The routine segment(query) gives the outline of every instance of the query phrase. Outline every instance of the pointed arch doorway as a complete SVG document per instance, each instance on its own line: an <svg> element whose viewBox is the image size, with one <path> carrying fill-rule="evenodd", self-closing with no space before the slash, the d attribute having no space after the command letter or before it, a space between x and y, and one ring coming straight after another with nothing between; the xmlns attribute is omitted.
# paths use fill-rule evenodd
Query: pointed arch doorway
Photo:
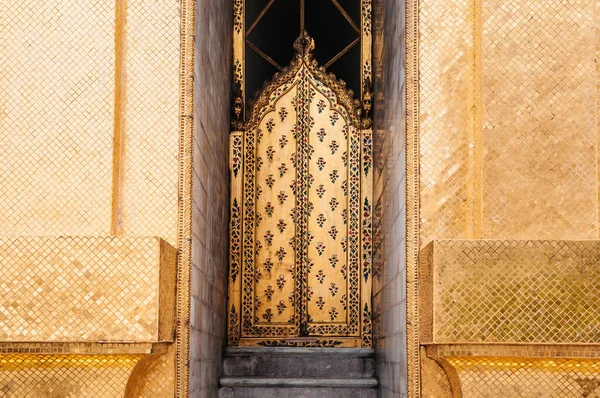
<svg viewBox="0 0 600 398"><path fill-rule="evenodd" d="M371 298L372 184L372 134L369 117L370 97L363 94L363 101L354 100L352 92L340 81L318 64L313 55L315 41L303 30L294 44L294 59L259 91L255 100L243 111L241 95L234 102L234 130L231 135L231 198L228 345L335 347L370 347L372 342Z"/></svg>

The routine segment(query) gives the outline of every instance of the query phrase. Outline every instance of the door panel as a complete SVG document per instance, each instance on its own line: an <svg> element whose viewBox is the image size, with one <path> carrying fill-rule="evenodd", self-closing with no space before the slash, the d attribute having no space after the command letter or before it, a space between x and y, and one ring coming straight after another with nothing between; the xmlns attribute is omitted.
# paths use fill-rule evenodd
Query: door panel
<svg viewBox="0 0 600 398"><path fill-rule="evenodd" d="M324 95L323 88L311 83L309 90L309 164L308 169L310 185L308 199L309 230L308 249L308 256L306 260L308 297L307 320L309 324L308 335L349 335L358 333L357 315L359 311L357 297L351 290L357 287L359 279L355 271L351 276L351 266L352 261L349 250L349 236L351 231L358 238L357 211L350 212L350 196L359 194L356 182L350 185L349 159L350 141L357 141L356 132L343 111L335 110L335 96ZM351 323L350 313L354 317L354 328L349 328ZM355 222L351 226L349 221L351 216Z"/></svg>
<svg viewBox="0 0 600 398"><path fill-rule="evenodd" d="M308 51L299 51L293 63L265 87L250 110L250 117L243 131L232 133L232 190L230 283L229 292L229 344L248 345L315 346L369 346L371 341L370 312L370 206L368 201L371 185L368 175L370 160L370 130L360 130L360 123L351 94L345 91L344 86L317 66Z"/></svg>
<svg viewBox="0 0 600 398"><path fill-rule="evenodd" d="M266 114L256 131L256 167L255 171L256 191L256 250L254 266L254 323L261 326L276 325L296 325L295 273L296 258L295 251L296 228L292 218L296 205L296 196L293 188L297 177L295 162L297 113L291 101L297 97L297 84L274 103L274 110Z"/></svg>

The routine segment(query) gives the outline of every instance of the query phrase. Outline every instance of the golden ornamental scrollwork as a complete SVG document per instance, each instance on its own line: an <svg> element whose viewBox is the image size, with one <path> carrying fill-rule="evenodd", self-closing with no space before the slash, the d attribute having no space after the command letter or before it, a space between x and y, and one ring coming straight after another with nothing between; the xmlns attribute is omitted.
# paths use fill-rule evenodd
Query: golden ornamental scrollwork
<svg viewBox="0 0 600 398"><path fill-rule="evenodd" d="M313 53L315 46L314 39L304 30L294 43L295 54L291 63L269 81L264 84L253 100L248 101L246 112L247 117L245 121L240 115L243 102L241 88L237 88L238 82L237 78L234 88L234 117L232 123L233 130L242 131L251 129L258 124L261 116L266 110L272 93L285 82L290 80L303 66L318 80L334 92L338 103L344 107L349 116L351 123L354 127L366 129L371 128L372 124L370 117L362 117L364 105L358 100L354 98L354 92L346 87L346 83L330 73L314 59ZM367 100L369 112L372 94Z"/></svg>

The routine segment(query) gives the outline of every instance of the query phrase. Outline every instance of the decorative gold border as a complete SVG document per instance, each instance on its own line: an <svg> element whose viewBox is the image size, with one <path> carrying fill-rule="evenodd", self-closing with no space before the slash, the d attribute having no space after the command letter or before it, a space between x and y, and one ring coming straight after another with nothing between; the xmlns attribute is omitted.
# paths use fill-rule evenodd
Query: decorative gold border
<svg viewBox="0 0 600 398"><path fill-rule="evenodd" d="M246 105L245 72L245 40L246 36L245 15L245 0L233 0L233 32L232 43L233 47L232 66L233 70L232 81L233 96L231 105L233 109L232 118L232 122L240 122L245 120Z"/></svg>
<svg viewBox="0 0 600 398"><path fill-rule="evenodd" d="M419 179L419 39L418 25L419 21L419 0L407 0L405 11L405 35L406 101L406 244L406 308L407 378L407 397L414 398L421 396L420 375L419 331L418 287L419 223L420 200Z"/></svg>
<svg viewBox="0 0 600 398"><path fill-rule="evenodd" d="M268 107L272 93L280 86L291 80L303 66L318 80L333 91L339 103L348 114L349 123L359 130L363 124L361 117L361 105L359 100L354 98L354 93L346 87L346 83L327 71L314 60L312 52L315 45L313 40L304 30L294 44L295 54L290 64L264 83L257 93L254 99L247 101L246 120L233 123L233 129L243 131L249 131L256 127L265 113L272 110Z"/></svg>
<svg viewBox="0 0 600 398"><path fill-rule="evenodd" d="M360 97L363 110L363 128L372 128L372 103L373 91L372 87L373 75L372 59L373 35L373 7L372 0L361 0L361 65L361 84L359 96Z"/></svg>
<svg viewBox="0 0 600 398"><path fill-rule="evenodd" d="M176 353L176 364L175 397L187 397L189 393L189 357L190 349L189 345L190 329L191 266L192 208L193 192L192 188L193 176L193 125L194 103L194 71L195 53L194 42L196 15L196 0L181 0L180 59L180 74L179 159L179 175L178 188L179 192L177 238L178 255L177 284L177 296Z"/></svg>
<svg viewBox="0 0 600 398"><path fill-rule="evenodd" d="M242 249L243 245L242 241L243 233L243 182L244 158L243 154L244 150L244 133L240 131L233 131L230 135L230 158L229 163L230 171L230 204L229 237L228 290L228 296L227 311L228 315L227 332L228 340L226 345L238 345L241 335L241 318L242 312L241 299L243 272L243 256Z"/></svg>
<svg viewBox="0 0 600 398"><path fill-rule="evenodd" d="M360 250L359 259L361 267L360 275L361 319L361 326L362 348L373 348L373 324L372 317L373 311L372 296L373 274L373 213L374 209L373 198L373 131L370 129L360 131L361 183L360 191L361 189L359 208L361 209L360 226Z"/></svg>

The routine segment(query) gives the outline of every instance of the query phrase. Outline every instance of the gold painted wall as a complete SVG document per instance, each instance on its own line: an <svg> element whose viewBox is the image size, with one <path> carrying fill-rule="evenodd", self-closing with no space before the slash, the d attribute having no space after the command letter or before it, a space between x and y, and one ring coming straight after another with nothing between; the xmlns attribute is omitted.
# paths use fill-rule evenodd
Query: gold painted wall
<svg viewBox="0 0 600 398"><path fill-rule="evenodd" d="M444 1L422 0L419 6L420 128L421 246L434 239L460 239L485 238L508 239L592 239L598 237L597 120L596 98L597 76L595 65L597 41L595 26L596 3L588 0L550 2L499 0L448 0Z"/></svg>

